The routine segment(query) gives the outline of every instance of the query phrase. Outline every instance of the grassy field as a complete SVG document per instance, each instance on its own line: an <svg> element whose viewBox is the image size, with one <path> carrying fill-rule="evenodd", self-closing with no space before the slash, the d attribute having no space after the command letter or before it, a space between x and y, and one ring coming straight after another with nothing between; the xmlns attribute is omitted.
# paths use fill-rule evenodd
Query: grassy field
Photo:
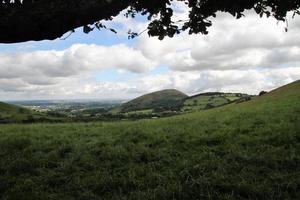
<svg viewBox="0 0 300 200"><path fill-rule="evenodd" d="M148 114L153 112L153 109L144 109L146 110L142 110L127 112L126 114L130 115L135 114Z"/></svg>
<svg viewBox="0 0 300 200"><path fill-rule="evenodd" d="M131 122L62 124L0 125L0 199L88 199L176 199L180 200L201 199L298 199L300 194L300 83L299 81L257 98L250 101L238 104L232 104L222 107L169 118Z"/></svg>
<svg viewBox="0 0 300 200"><path fill-rule="evenodd" d="M181 110L184 112L195 111L199 110L210 109L216 107L222 106L242 98L249 96L244 94L226 93L206 93L198 95L187 98L184 102Z"/></svg>

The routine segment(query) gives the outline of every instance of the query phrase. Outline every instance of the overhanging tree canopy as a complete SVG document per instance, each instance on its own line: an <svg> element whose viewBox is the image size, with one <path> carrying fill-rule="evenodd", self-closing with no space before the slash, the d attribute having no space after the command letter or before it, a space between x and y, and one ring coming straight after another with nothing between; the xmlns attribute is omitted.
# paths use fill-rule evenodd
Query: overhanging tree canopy
<svg viewBox="0 0 300 200"><path fill-rule="evenodd" d="M114 16L118 15L121 11L127 9L127 16L134 17L137 12L148 16L149 23L148 28L148 34L151 36L156 36L162 39L167 36L171 37L183 31L187 31L191 34L197 33L208 34L207 28L213 24L208 18L214 17L218 11L230 13L237 18L242 17L245 10L254 9L259 16L266 15L284 21L288 12L293 12L298 15L300 6L300 0L0 0L0 43L11 43L22 42L32 40L55 39L76 28L83 26L85 32L89 32L95 27L99 29L103 27L100 21L110 19ZM189 19L183 22L179 25L172 20L173 11L171 5L175 1L180 1L186 3L189 8ZM133 33L132 36L137 35Z"/></svg>

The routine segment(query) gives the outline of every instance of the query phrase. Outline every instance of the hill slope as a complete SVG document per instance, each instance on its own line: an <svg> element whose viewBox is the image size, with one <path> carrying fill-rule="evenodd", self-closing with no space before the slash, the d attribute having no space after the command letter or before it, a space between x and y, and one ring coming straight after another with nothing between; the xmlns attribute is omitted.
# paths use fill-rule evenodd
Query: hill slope
<svg viewBox="0 0 300 200"><path fill-rule="evenodd" d="M147 94L132 100L126 103L121 106L121 111L124 112L136 111L140 110L153 109L161 107L175 107L181 104L182 100L188 97L187 95L177 90L173 89L168 89L170 90L164 90Z"/></svg>
<svg viewBox="0 0 300 200"><path fill-rule="evenodd" d="M29 111L26 109L24 109L20 107L13 105L1 102L0 103L0 111L1 113L8 112L6 113L13 112L20 112L20 109L22 109L21 113L22 112L24 111L25 112Z"/></svg>
<svg viewBox="0 0 300 200"><path fill-rule="evenodd" d="M192 111L208 109L217 107L232 103L241 99L245 98L250 97L250 95L238 93L226 93L214 92L210 92L208 93L204 93L189 97L183 102L182 111Z"/></svg>
<svg viewBox="0 0 300 200"><path fill-rule="evenodd" d="M238 104L231 104L217 108L169 118L131 122L50 125L44 124L26 125L0 125L0 196L4 199L69 199L152 199L160 200L169 199L189 200L194 199L297 199L300 195L300 80L273 91L261 97L256 97L251 101Z"/></svg>
<svg viewBox="0 0 300 200"><path fill-rule="evenodd" d="M33 114L33 112L27 109L17 106L1 102L0 103L0 123L16 122L20 122L24 120L28 119L29 116Z"/></svg>
<svg viewBox="0 0 300 200"><path fill-rule="evenodd" d="M30 123L34 122L49 121L47 122L54 121L58 121L60 120L49 116L48 116L45 114L34 111L18 106L1 102L0 103L0 123Z"/></svg>

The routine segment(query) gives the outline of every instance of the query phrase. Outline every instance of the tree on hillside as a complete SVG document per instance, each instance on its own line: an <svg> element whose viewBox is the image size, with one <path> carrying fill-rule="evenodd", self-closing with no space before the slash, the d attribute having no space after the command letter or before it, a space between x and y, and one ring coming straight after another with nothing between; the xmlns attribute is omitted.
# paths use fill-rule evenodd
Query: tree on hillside
<svg viewBox="0 0 300 200"><path fill-rule="evenodd" d="M207 28L213 24L209 19L216 16L216 13L220 11L229 13L237 19L242 17L245 10L254 9L258 15L272 17L285 22L287 13L292 11L295 15L299 15L300 0L150 0L51 0L0 0L0 43L10 43L21 42L31 40L56 39L69 31L74 31L74 28L83 27L84 32L88 33L95 28L101 29L106 27L101 22L101 20L110 20L124 10L127 9L127 17L135 17L138 12L147 16L149 22L147 31L150 36L157 36L160 40L167 36L171 37L184 31L188 31L191 35L199 33L208 34ZM178 21L172 21L173 11L171 4L176 1L184 2L189 7L189 18ZM136 33L131 33L132 37L136 36Z"/></svg>
<svg viewBox="0 0 300 200"><path fill-rule="evenodd" d="M259 96L262 96L268 93L269 92L263 91L262 90L259 94Z"/></svg>

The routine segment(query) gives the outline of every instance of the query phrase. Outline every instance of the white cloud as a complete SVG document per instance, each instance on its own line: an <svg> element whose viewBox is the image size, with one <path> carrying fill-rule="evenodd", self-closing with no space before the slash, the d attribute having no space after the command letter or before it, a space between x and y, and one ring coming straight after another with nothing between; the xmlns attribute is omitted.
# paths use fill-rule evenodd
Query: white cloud
<svg viewBox="0 0 300 200"><path fill-rule="evenodd" d="M172 71L161 74L153 75L144 74L139 77L126 81L98 81L82 77L78 77L63 79L55 85L35 85L27 83L18 79L10 79L8 80L0 79L0 86L7 89L4 91L0 89L0 96L12 99L26 98L27 99L47 99L70 98L74 99L83 98L99 98L103 99L118 98L125 98L123 99L133 98L146 93L159 90L173 88L180 90L190 95L211 91L236 92L244 92L252 94L257 94L262 90L270 90L283 85L294 81L300 78L300 68L293 67L288 68L272 69L253 69L241 70L237 69L233 70L207 70L188 72Z"/></svg>
<svg viewBox="0 0 300 200"><path fill-rule="evenodd" d="M290 68L272 69L264 69L260 68L256 69L238 70L210 70L187 72L182 72L176 71L163 74L143 77L137 80L135 84L140 86L143 90L139 93L144 93L152 91L171 88L175 88L185 92L190 95L205 92L212 91L235 92L245 92L251 94L258 94L262 90L271 90L288 83L298 80L300 77L300 68L294 67L288 67Z"/></svg>
<svg viewBox="0 0 300 200"><path fill-rule="evenodd" d="M4 53L0 54L0 78L30 77L32 79L38 78L38 76L53 77L67 77L77 75L86 71L99 71L107 69L121 69L137 73L145 72L155 67L156 63L144 57L140 51L129 47L123 44L116 45L108 47L95 45L76 44L63 51L43 51L11 53Z"/></svg>
<svg viewBox="0 0 300 200"><path fill-rule="evenodd" d="M208 35L188 35L184 33L179 36L161 41L151 38L144 34L132 42L136 43L131 47L124 44L108 46L76 44L63 51L42 51L11 53L0 53L0 95L1 99L48 98L130 98L153 91L170 88L178 89L189 94L211 91L240 92L255 94L262 90L270 90L293 81L300 79L300 17L296 18L289 21L289 32L284 31L285 24L279 23L273 19L260 18L249 11L247 17L237 20L226 14L219 13L217 19L212 19L213 25ZM139 77L131 76L123 81L114 80L100 81L92 77L99 72L106 70L115 70L122 76L132 73L139 74ZM146 27L146 23L142 21L131 21L120 16L116 18L116 22L123 25L122 29L126 32L129 29L141 31ZM160 65L168 66L170 71L153 75L149 71ZM176 19L182 19L186 18L185 8L178 3L177 7Z"/></svg>
<svg viewBox="0 0 300 200"><path fill-rule="evenodd" d="M5 92L12 92L12 91L25 93L34 89L38 90L49 91L50 94L61 91L64 94L70 94L75 92L65 92L60 89L71 85L75 88L69 89L72 90L77 87L78 81L86 83L95 74L105 70L113 69L135 73L147 72L155 67L156 63L142 55L141 51L134 49L123 44L116 45L108 47L95 45L76 44L65 50L61 51L40 51L28 52L6 53L0 53L0 91ZM52 86L52 90L48 88Z"/></svg>
<svg viewBox="0 0 300 200"><path fill-rule="evenodd" d="M217 69L221 70L253 68L253 67L276 68L286 65L298 66L300 63L300 39L298 35L300 28L300 18L290 19L289 30L286 34L284 27L287 25L278 22L272 18L261 18L249 11L244 19L236 20L228 14L219 13L216 19L212 19L213 25L208 35L194 35L190 36L185 33L177 37L168 40L168 38L161 42L153 38L149 38L145 35L139 39L136 48L141 50L145 56L158 61L174 70L183 71Z"/></svg>

